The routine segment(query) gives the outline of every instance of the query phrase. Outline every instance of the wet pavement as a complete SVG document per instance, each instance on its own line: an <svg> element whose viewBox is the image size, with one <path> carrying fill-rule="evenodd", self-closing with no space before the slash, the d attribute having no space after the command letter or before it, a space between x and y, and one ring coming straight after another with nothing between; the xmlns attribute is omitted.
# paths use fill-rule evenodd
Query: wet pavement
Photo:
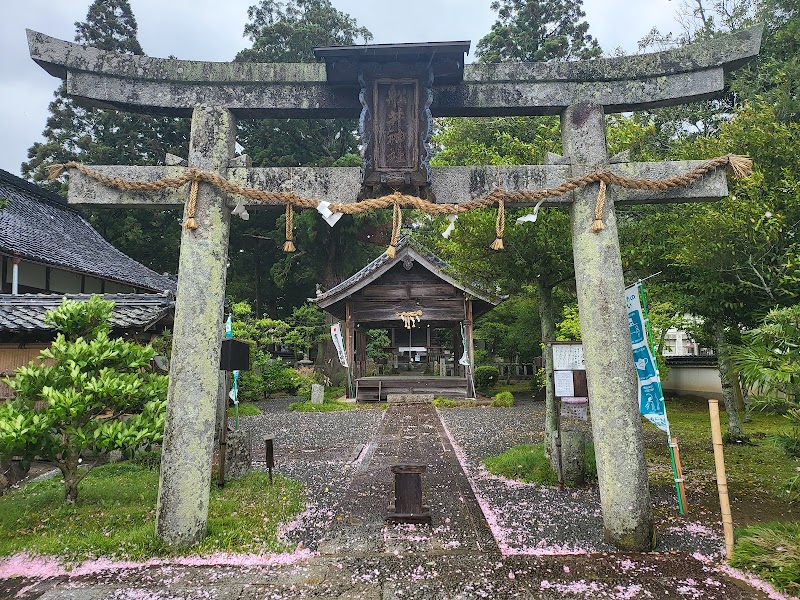
<svg viewBox="0 0 800 600"><path fill-rule="evenodd" d="M719 536L705 524L681 522L671 534L663 522L661 551L647 554L616 554L602 544L598 498L591 487L562 492L552 487L512 483L486 474L480 460L518 443L541 440L542 403L525 402L511 409L495 408L436 410L430 405L394 405L386 411L362 410L333 413L290 413L282 403L265 404L263 416L242 419L242 427L252 431L255 461L259 461L259 441L268 433L275 435L277 471L307 484L307 510L283 528L283 537L298 548L292 554L265 556L224 556L150 561L144 564L95 561L66 573L56 565L16 558L16 564L0 560L0 599L197 599L363 598L367 599L568 598L703 598L750 599L782 596L752 588L735 570L719 566ZM386 525L384 520L393 496L391 464L424 463L428 469L424 477L425 499L433 518L433 525Z"/></svg>

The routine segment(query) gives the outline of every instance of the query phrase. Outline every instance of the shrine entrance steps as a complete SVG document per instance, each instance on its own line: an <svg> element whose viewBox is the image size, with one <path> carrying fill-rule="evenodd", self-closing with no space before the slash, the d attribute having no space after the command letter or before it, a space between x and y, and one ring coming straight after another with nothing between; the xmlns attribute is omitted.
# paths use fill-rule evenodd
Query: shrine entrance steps
<svg viewBox="0 0 800 600"><path fill-rule="evenodd" d="M356 401L361 402L387 402L389 394L411 395L426 394L451 399L462 399L467 398L468 390L468 381L466 377L450 377L415 375L394 375L390 376L364 377L356 379Z"/></svg>

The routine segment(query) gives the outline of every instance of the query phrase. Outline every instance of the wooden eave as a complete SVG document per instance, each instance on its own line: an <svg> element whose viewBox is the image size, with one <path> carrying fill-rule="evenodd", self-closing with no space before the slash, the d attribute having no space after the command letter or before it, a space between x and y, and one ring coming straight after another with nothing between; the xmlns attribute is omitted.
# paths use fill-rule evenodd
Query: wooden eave
<svg viewBox="0 0 800 600"><path fill-rule="evenodd" d="M461 291L465 296L477 301L473 306L473 311L477 317L499 304L500 300L492 297L486 292L464 284L451 277L422 253L417 250L407 242L401 242L394 259L388 259L385 254L380 256L350 278L314 301L318 306L339 318L345 318L345 301L358 291L377 281L395 266L403 261L406 257L410 257L418 264L446 283ZM383 264L376 265L379 261Z"/></svg>

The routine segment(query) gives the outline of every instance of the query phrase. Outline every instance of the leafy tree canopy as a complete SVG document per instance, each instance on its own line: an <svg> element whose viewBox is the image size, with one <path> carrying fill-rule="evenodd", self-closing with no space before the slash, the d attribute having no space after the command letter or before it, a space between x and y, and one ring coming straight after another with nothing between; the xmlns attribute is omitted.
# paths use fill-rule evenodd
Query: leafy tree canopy
<svg viewBox="0 0 800 600"><path fill-rule="evenodd" d="M167 377L148 372L155 351L125 340L110 338L108 319L114 304L94 296L88 303L64 300L60 308L46 316L59 332L54 342L39 354L40 362L17 368L14 378L5 380L15 393L15 398L0 405L0 456L7 457L18 455L29 461L35 457L53 463L64 475L66 501L77 501L79 483L100 458L116 448L129 456L138 449L162 441L166 406ZM85 464L88 469L78 470L88 450L95 459ZM134 415L122 419L127 412Z"/></svg>

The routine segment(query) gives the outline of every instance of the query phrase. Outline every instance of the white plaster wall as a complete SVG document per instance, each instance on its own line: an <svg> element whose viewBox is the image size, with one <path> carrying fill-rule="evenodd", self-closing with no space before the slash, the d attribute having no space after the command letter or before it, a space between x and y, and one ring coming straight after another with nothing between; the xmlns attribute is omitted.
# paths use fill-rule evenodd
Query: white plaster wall
<svg viewBox="0 0 800 600"><path fill-rule="evenodd" d="M670 366L667 378L662 383L664 391L676 394L689 394L718 399L722 399L722 388L718 368L714 366Z"/></svg>

